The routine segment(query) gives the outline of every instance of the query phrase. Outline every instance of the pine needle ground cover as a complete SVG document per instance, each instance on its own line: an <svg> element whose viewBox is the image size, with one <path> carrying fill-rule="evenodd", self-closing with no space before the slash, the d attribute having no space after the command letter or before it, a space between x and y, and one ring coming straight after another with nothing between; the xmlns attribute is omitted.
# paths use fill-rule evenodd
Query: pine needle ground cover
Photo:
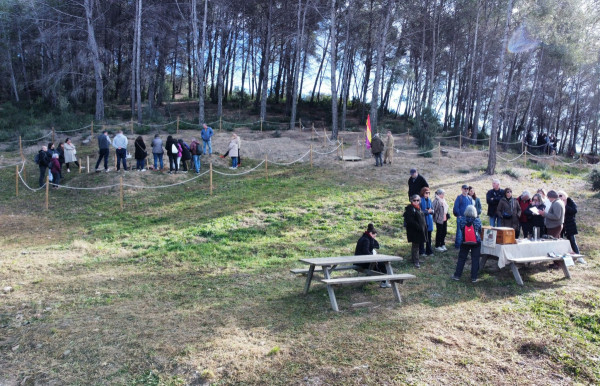
<svg viewBox="0 0 600 386"><path fill-rule="evenodd" d="M156 190L125 190L124 210L120 212L118 188L101 191L53 191L50 211L43 210L43 193L23 192L15 199L14 187L4 183L0 191L0 286L13 288L0 296L0 384L34 383L87 384L460 384L584 384L600 382L599 290L597 224L598 203L591 193L579 192L580 247L587 253L588 265L572 267L572 280L564 279L562 273L534 266L522 270L526 286L518 287L508 269L498 271L490 263L477 284L449 281L457 260L454 250L428 258L418 271L408 261L394 265L395 271L415 274L418 278L401 286L403 304L396 304L390 291L374 284L341 287L337 292L341 313L331 312L325 287L317 282L303 297L304 278L292 275L288 269L300 267L299 258L352 254L358 237L369 222L374 222L380 233L381 253L409 256L401 215L406 202L406 184L373 183L337 170L297 166L269 169L269 179L255 174L243 178L215 177L215 193L210 196L206 182ZM428 182L434 186L456 183L472 176L449 172ZM475 177L480 197L488 187L489 177ZM93 175L90 184L107 184L114 175ZM158 185L163 177L147 174L141 178ZM1 181L15 180L10 171L0 170ZM553 173L553 181L560 186L562 176ZM449 242L455 228L454 219L449 226ZM358 303L369 303L363 307L351 307Z"/></svg>

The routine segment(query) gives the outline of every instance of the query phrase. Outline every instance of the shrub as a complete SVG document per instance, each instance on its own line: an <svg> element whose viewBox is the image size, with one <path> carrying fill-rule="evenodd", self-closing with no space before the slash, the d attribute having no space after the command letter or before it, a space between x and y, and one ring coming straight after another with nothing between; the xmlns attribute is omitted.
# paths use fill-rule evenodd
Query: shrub
<svg viewBox="0 0 600 386"><path fill-rule="evenodd" d="M503 170L502 173L516 179L518 179L520 176L518 172L510 168Z"/></svg>
<svg viewBox="0 0 600 386"><path fill-rule="evenodd" d="M597 169L593 169L589 176L589 179L592 185L592 190L595 191L600 191L600 171Z"/></svg>
<svg viewBox="0 0 600 386"><path fill-rule="evenodd" d="M422 111L420 123L415 129L411 131L416 140L418 146L421 152L433 149L434 147L434 138L441 129L441 125L439 119L434 110L430 108L424 108ZM431 152L423 153L423 156L429 158L433 156Z"/></svg>

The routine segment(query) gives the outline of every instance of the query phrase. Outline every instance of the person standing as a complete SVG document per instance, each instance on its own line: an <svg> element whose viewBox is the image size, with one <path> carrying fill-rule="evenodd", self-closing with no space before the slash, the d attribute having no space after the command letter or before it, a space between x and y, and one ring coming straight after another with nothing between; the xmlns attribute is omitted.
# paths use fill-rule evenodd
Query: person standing
<svg viewBox="0 0 600 386"><path fill-rule="evenodd" d="M64 163L65 165L65 150L64 143L62 142L60 142L57 148L57 151L59 155L59 161L61 173L61 179L62 177L62 168Z"/></svg>
<svg viewBox="0 0 600 386"><path fill-rule="evenodd" d="M64 149L65 161L67 169L67 172L70 172L70 163L73 162L79 168L81 168L76 156L76 149L69 138L67 138L64 144Z"/></svg>
<svg viewBox="0 0 600 386"><path fill-rule="evenodd" d="M59 156L58 152L57 152L53 154L53 155L49 165L50 169L50 173L52 174L52 180L51 184L54 188L58 189L58 186L60 183L61 176L60 171L60 167Z"/></svg>
<svg viewBox="0 0 600 386"><path fill-rule="evenodd" d="M430 199L430 190L427 186L421 189L421 195L420 193L421 201L420 206L423 213L424 213L427 226L427 240L423 243L420 244L419 251L420 255L432 256L433 254L431 241L431 237L433 229L433 214L434 212L432 202Z"/></svg>
<svg viewBox="0 0 600 386"><path fill-rule="evenodd" d="M99 153L98 151L99 156L95 168L95 172L99 172L98 168L102 160L104 159L104 168L105 172L109 172L108 164L108 160L110 144L110 139L106 130L105 130L97 137L98 141Z"/></svg>
<svg viewBox="0 0 600 386"><path fill-rule="evenodd" d="M449 212L448 214L449 207L447 203L444 198L445 192L444 190L440 188L435 193L435 198L433 202L433 220L436 226L436 230L435 249L440 252L444 252L448 250L445 246L445 238L447 234L447 222L449 218Z"/></svg>
<svg viewBox="0 0 600 386"><path fill-rule="evenodd" d="M178 143L181 149L181 159L183 167L183 172L187 173L188 171L188 161L191 161L192 157L191 152L188 145L182 140L184 139L180 139L179 138Z"/></svg>
<svg viewBox="0 0 600 386"><path fill-rule="evenodd" d="M385 150L384 159L383 163L391 165L393 161L394 147L394 139L392 133L388 130L387 132L385 146Z"/></svg>
<svg viewBox="0 0 600 386"><path fill-rule="evenodd" d="M547 230L547 234L557 239L559 238L562 230L565 217L565 207L563 201L558 199L558 194L554 190L550 190L547 194L547 197L551 204L547 211L540 211L540 215L541 215L545 218L544 223Z"/></svg>
<svg viewBox="0 0 600 386"><path fill-rule="evenodd" d="M233 134L230 141L227 152L231 158L232 160L232 165L229 169L237 169L238 144L235 134Z"/></svg>
<svg viewBox="0 0 600 386"><path fill-rule="evenodd" d="M519 218L521 214L521 208L519 204L516 199L512 195L512 189L506 188L504 191L504 196L498 205L497 210L497 216L501 217L501 227L509 227L515 229L515 235L518 235L519 223Z"/></svg>
<svg viewBox="0 0 600 386"><path fill-rule="evenodd" d="M164 153L163 148L163 144L162 140L159 135L160 134L155 134L154 138L151 145L152 146L153 158L154 162L153 166L156 171L159 163L161 172L164 168L163 157Z"/></svg>
<svg viewBox="0 0 600 386"><path fill-rule="evenodd" d="M469 253L471 253L471 282L475 284L478 280L479 263L481 250L481 238L480 236L482 228L481 220L477 216L476 208L470 204L466 209L462 216L458 218L457 222L458 226L457 238L459 246L458 262L454 273L451 279L459 281L464 269L464 266Z"/></svg>
<svg viewBox="0 0 600 386"><path fill-rule="evenodd" d="M468 188L468 194L472 201L472 202L476 209L478 218L481 215L482 211L482 206L480 200L476 195L476 193L474 187L470 186Z"/></svg>
<svg viewBox="0 0 600 386"><path fill-rule="evenodd" d="M384 149L384 144L379 135L379 133L375 133L372 139L371 144L371 151L374 157L376 162L375 166L383 166L382 157L382 153Z"/></svg>
<svg viewBox="0 0 600 386"><path fill-rule="evenodd" d="M176 173L178 172L177 156L179 151L175 141L170 134L167 138L165 147L166 151L169 161L169 174Z"/></svg>
<svg viewBox="0 0 600 386"><path fill-rule="evenodd" d="M412 262L416 268L420 268L419 251L420 244L427 240L427 225L424 213L422 212L420 207L421 199L419 195L415 194L410 199L410 204L406 206L403 215L405 225L407 234L407 241L411 243L411 254Z"/></svg>
<svg viewBox="0 0 600 386"><path fill-rule="evenodd" d="M201 163L200 158L202 151L200 143L194 138L193 137L190 146L190 151L192 155L192 160L196 175L200 172Z"/></svg>
<svg viewBox="0 0 600 386"><path fill-rule="evenodd" d="M529 191L523 191L522 195L517 198L517 202L518 202L521 209L521 214L519 217L519 224L520 230L523 234L523 238L529 238L532 234L531 225L528 221L527 213L525 213L526 209L530 206L531 202L530 195ZM515 237L518 238L520 237L520 233L518 230Z"/></svg>
<svg viewBox="0 0 600 386"><path fill-rule="evenodd" d="M530 228L531 232L537 227L539 229L538 234L538 238L546 234L544 223L544 218L538 213L541 211L547 209L543 202L540 194L534 194L531 200L529 207L525 211Z"/></svg>
<svg viewBox="0 0 600 386"><path fill-rule="evenodd" d="M414 195L419 195L423 187L430 187L424 177L420 176L416 168L412 168L410 171L410 176L408 180L408 193L409 199Z"/></svg>
<svg viewBox="0 0 600 386"><path fill-rule="evenodd" d="M371 255L375 254L373 249L379 249L380 247L378 241L376 240L377 232L374 227L373 223L369 223L367 229L359 239L355 248L354 256ZM386 269L384 263L379 262L374 269L376 272L386 273ZM391 284L386 281L382 281L380 285L381 288L390 288ZM369 263L362 263L357 265L365 269L369 269L372 265Z"/></svg>
<svg viewBox="0 0 600 386"><path fill-rule="evenodd" d="M540 194L541 198L541 202L545 205L545 207L549 209L551 205L551 203L548 199L545 192L544 188L540 188L537 190L537 194Z"/></svg>
<svg viewBox="0 0 600 386"><path fill-rule="evenodd" d="M469 186L465 184L461 186L462 192L455 200L453 209L453 213L457 220L457 230L455 240L455 248L459 249L460 246L458 242L458 219L463 217L464 213L468 205L473 205L473 202L471 198L468 194L469 190Z"/></svg>
<svg viewBox="0 0 600 386"><path fill-rule="evenodd" d="M201 137L203 141L203 154L207 154L207 147L208 149L208 154L211 155L212 153L212 137L214 134L214 132L212 128L207 126L205 122L201 131Z"/></svg>
<svg viewBox="0 0 600 386"><path fill-rule="evenodd" d="M50 164L51 159L48 155L48 150L47 146L42 146L38 153L37 158L37 163L39 167L39 187L44 186L46 178L46 173L47 169Z"/></svg>
<svg viewBox="0 0 600 386"><path fill-rule="evenodd" d="M126 136L123 133L120 129L117 134L114 138L112 143L116 150L117 162L117 172L120 171L120 166L122 161L124 171L127 171L127 165L126 161L128 140Z"/></svg>
<svg viewBox="0 0 600 386"><path fill-rule="evenodd" d="M489 190L486 195L486 200L488 207L487 213L489 217L490 221L490 225L493 227L499 227L501 222L501 218L497 216L496 212L498 204L504 196L504 191L500 187L500 182L497 178L492 181L492 189Z"/></svg>
<svg viewBox="0 0 600 386"><path fill-rule="evenodd" d="M146 150L146 146L142 136L138 136L135 141L134 144L135 147L134 156L136 160L136 170L141 171L146 171L145 164L146 158L148 154Z"/></svg>
<svg viewBox="0 0 600 386"><path fill-rule="evenodd" d="M558 191L557 193L559 198L565 206L565 211L564 224L563 231L566 238L570 241L571 248L575 254L581 254L576 240L576 236L578 233L576 222L577 204L563 191ZM576 260L585 265L585 260L581 257Z"/></svg>

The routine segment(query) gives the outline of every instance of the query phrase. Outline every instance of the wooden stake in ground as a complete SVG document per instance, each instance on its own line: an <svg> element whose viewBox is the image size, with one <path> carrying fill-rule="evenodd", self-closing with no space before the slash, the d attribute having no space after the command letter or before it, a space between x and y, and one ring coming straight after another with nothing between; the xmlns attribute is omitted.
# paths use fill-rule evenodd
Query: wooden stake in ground
<svg viewBox="0 0 600 386"><path fill-rule="evenodd" d="M269 177L268 172L268 154L265 154L265 168L266 180L267 182Z"/></svg>
<svg viewBox="0 0 600 386"><path fill-rule="evenodd" d="M211 196L213 193L213 166L212 162L213 161L209 162L209 190Z"/></svg>
<svg viewBox="0 0 600 386"><path fill-rule="evenodd" d="M438 142L438 156L439 154L438 163L438 167L442 166L441 165L442 152L441 149L441 142Z"/></svg>
<svg viewBox="0 0 600 386"><path fill-rule="evenodd" d="M180 122L180 118L178 115L176 125L176 133L178 134Z"/></svg>
<svg viewBox="0 0 600 386"><path fill-rule="evenodd" d="M20 135L19 138L19 143L20 153L22 161L24 160L24 157L22 143L22 139Z"/></svg>
<svg viewBox="0 0 600 386"><path fill-rule="evenodd" d="M52 143L54 143L55 139L55 130L53 126L52 128Z"/></svg>
<svg viewBox="0 0 600 386"><path fill-rule="evenodd" d="M344 140L342 136L341 141L341 159L343 163L344 160Z"/></svg>
<svg viewBox="0 0 600 386"><path fill-rule="evenodd" d="M117 166L117 156L115 152L114 159L114 167L116 170Z"/></svg>
<svg viewBox="0 0 600 386"><path fill-rule="evenodd" d="M120 210L123 211L123 178L124 177L120 176Z"/></svg>
<svg viewBox="0 0 600 386"><path fill-rule="evenodd" d="M94 122L92 119L91 124L91 136L93 139L94 131Z"/></svg>
<svg viewBox="0 0 600 386"><path fill-rule="evenodd" d="M83 164L82 162L82 158L79 158L79 166L80 164L79 169L79 174L81 174L81 165Z"/></svg>
<svg viewBox="0 0 600 386"><path fill-rule="evenodd" d="M313 145L311 142L310 149L310 165L312 169L313 166Z"/></svg>
<svg viewBox="0 0 600 386"><path fill-rule="evenodd" d="M314 132L315 130L314 125L314 121L311 126L311 144L314 140Z"/></svg>
<svg viewBox="0 0 600 386"><path fill-rule="evenodd" d="M323 142L323 146L326 146L326 142L327 138L326 130L327 129L323 128L323 138L324 138Z"/></svg>
<svg viewBox="0 0 600 386"><path fill-rule="evenodd" d="M459 133L459 149L462 149L462 133Z"/></svg>
<svg viewBox="0 0 600 386"><path fill-rule="evenodd" d="M130 123L130 130L132 136L134 133L134 127L133 116Z"/></svg>
<svg viewBox="0 0 600 386"><path fill-rule="evenodd" d="M45 202L46 210L50 209L49 208L49 177L47 174L46 178L46 182L45 197Z"/></svg>
<svg viewBox="0 0 600 386"><path fill-rule="evenodd" d="M357 157L359 156L360 146L360 133L357 138L356 147L356 153Z"/></svg>
<svg viewBox="0 0 600 386"><path fill-rule="evenodd" d="M260 130L262 133L263 129L263 121L261 117L260 124Z"/></svg>
<svg viewBox="0 0 600 386"><path fill-rule="evenodd" d="M219 131L223 130L222 129L222 118L220 115L219 120Z"/></svg>
<svg viewBox="0 0 600 386"><path fill-rule="evenodd" d="M18 165L16 165L15 175L16 191L16 197L18 197L18 192L19 194L18 189Z"/></svg>
<svg viewBox="0 0 600 386"><path fill-rule="evenodd" d="M88 154L87 159L87 172L89 175L90 171L90 159Z"/></svg>

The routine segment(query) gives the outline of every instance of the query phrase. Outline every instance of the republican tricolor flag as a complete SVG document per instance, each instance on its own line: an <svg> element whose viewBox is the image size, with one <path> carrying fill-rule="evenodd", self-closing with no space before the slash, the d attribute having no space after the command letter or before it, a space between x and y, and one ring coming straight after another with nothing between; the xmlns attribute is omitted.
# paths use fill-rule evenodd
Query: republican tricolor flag
<svg viewBox="0 0 600 386"><path fill-rule="evenodd" d="M371 148L371 143L372 135L371 130L370 115L368 115L366 123L366 135L365 133L366 148L369 149Z"/></svg>

